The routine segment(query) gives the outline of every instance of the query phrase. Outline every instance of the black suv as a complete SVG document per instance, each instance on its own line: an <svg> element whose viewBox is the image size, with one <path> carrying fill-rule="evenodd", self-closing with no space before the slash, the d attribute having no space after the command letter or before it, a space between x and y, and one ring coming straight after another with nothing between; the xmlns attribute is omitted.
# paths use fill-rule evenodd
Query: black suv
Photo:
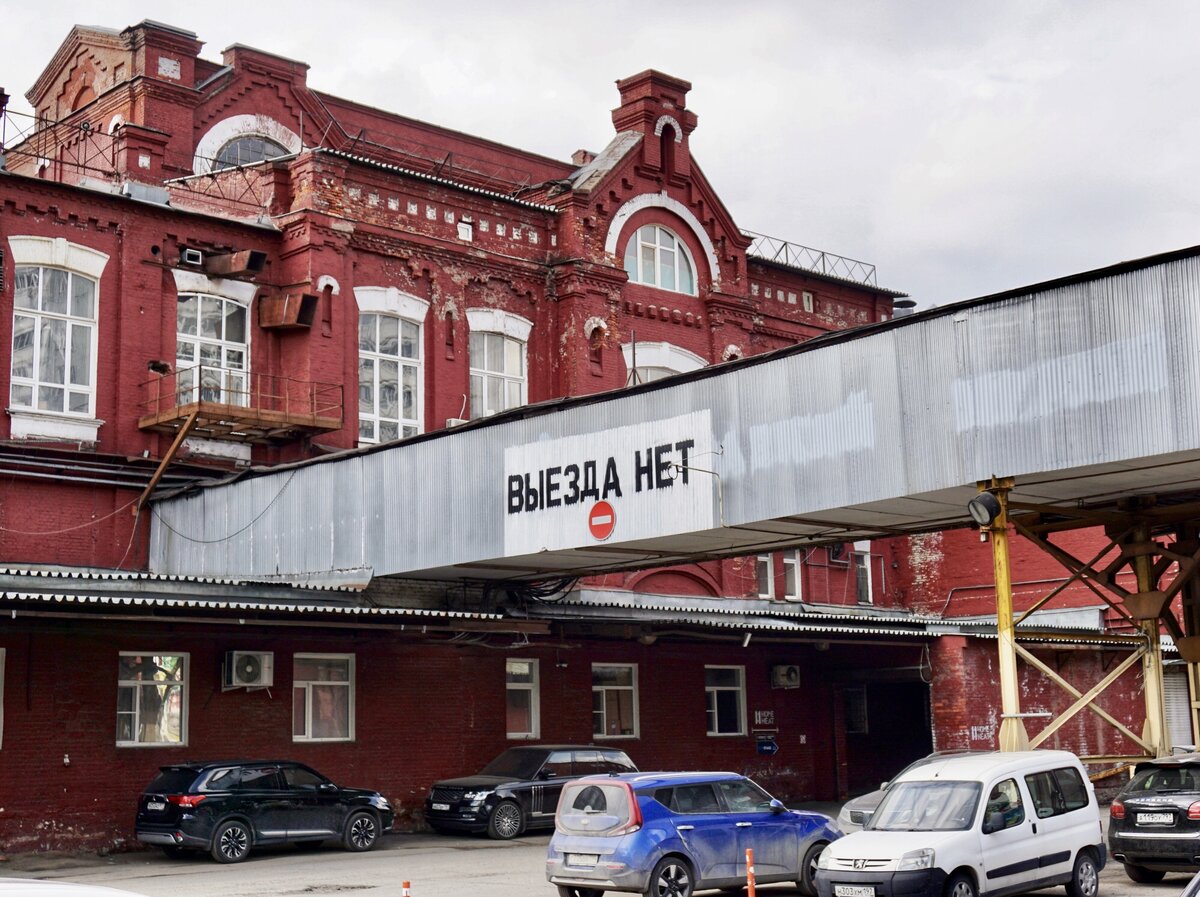
<svg viewBox="0 0 1200 897"><path fill-rule="evenodd" d="M313 847L328 839L338 837L349 851L371 850L381 833L391 830L394 812L386 798L374 791L340 787L307 766L292 761L225 761L185 763L163 767L141 796L135 824L137 840L162 847L169 856L181 856L193 850L207 850L217 862L232 863L243 860L254 846L286 843Z"/></svg>
<svg viewBox="0 0 1200 897"><path fill-rule="evenodd" d="M1129 879L1139 883L1161 882L1166 872L1194 872L1200 869L1200 754L1190 753L1141 762L1137 764L1135 773L1111 804L1108 837L1110 854L1123 864Z"/></svg>
<svg viewBox="0 0 1200 897"><path fill-rule="evenodd" d="M511 839L531 828L554 828L558 799L565 782L584 775L636 772L637 768L623 751L592 746L533 745L509 748L474 776L441 781L434 784L425 802L425 819L435 831L444 833L449 831L486 832L495 839Z"/></svg>

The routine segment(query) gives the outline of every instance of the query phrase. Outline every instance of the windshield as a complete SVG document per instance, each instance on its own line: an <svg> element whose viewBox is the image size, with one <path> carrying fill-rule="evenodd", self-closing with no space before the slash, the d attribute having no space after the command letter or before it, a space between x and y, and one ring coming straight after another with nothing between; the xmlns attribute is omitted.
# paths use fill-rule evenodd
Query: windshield
<svg viewBox="0 0 1200 897"><path fill-rule="evenodd" d="M493 760L481 771L481 775L505 777L524 780L532 779L541 767L546 756L544 751L519 748L513 748L507 750Z"/></svg>
<svg viewBox="0 0 1200 897"><path fill-rule="evenodd" d="M940 781L898 782L888 789L886 796L866 828L878 831L954 831L969 829L974 818L981 792L981 783L966 781Z"/></svg>

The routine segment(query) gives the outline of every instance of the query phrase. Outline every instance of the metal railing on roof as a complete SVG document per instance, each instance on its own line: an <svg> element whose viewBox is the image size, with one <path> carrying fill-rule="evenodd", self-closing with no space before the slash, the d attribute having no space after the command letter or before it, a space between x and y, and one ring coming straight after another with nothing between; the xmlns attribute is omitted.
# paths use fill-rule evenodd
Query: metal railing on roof
<svg viewBox="0 0 1200 897"><path fill-rule="evenodd" d="M877 286L875 265L750 231L742 231L754 240L747 251L749 255L809 271L869 285Z"/></svg>

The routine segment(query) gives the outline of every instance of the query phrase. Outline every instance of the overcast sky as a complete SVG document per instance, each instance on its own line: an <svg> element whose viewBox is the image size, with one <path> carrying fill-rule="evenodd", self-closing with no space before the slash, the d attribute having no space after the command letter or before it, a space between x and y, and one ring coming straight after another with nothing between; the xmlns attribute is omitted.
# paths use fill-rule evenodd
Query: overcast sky
<svg viewBox="0 0 1200 897"><path fill-rule="evenodd" d="M6 4L0 47L0 85L16 97L10 108L27 113L24 94L82 14L83 23L121 29L148 17L196 32L214 61L230 43L246 44L309 63L309 85L323 91L564 160L577 148L601 149L611 137L616 80L652 67L692 82L688 105L700 118L691 150L740 227L875 264L880 285L910 293L924 308L1199 243L1197 163L1200 4L1179 0L1049 2L853 2L849 0L572 2L353 0L242 3L108 0L98 5L43 0Z"/></svg>

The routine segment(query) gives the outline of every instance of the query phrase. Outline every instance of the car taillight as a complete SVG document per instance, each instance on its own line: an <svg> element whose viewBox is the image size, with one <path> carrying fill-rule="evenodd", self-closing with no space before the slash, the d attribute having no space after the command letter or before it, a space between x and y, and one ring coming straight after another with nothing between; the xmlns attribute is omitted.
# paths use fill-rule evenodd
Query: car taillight
<svg viewBox="0 0 1200 897"><path fill-rule="evenodd" d="M191 808L196 806L206 798L206 795L170 795L166 797L169 802L177 805L183 808Z"/></svg>
<svg viewBox="0 0 1200 897"><path fill-rule="evenodd" d="M1195 802L1188 806L1187 815L1188 820L1200 820L1200 802Z"/></svg>
<svg viewBox="0 0 1200 897"><path fill-rule="evenodd" d="M1111 805L1110 810L1110 818L1118 820L1123 820L1125 817L1125 809L1123 803L1116 799Z"/></svg>
<svg viewBox="0 0 1200 897"><path fill-rule="evenodd" d="M643 824L643 818L639 802L631 786L627 783L622 783L627 791L630 808L628 821L623 825L611 830L606 834L612 836L624 835L640 830Z"/></svg>

